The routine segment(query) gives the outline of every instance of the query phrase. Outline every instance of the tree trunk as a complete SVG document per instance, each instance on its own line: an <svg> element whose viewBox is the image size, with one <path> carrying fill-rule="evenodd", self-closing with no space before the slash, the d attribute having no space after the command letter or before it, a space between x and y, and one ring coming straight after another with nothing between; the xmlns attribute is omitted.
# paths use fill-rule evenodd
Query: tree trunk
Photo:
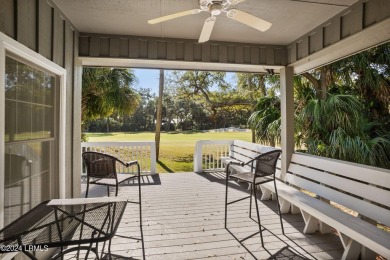
<svg viewBox="0 0 390 260"><path fill-rule="evenodd" d="M332 84L333 78L332 68L328 66L323 66L325 67L320 68L320 79L318 79L314 76L308 72L303 73L302 75L308 79L314 86L316 90L317 98L321 100L322 100L326 99L329 86Z"/></svg>
<svg viewBox="0 0 390 260"><path fill-rule="evenodd" d="M160 137L161 130L162 116L162 100L163 96L164 80L164 70L162 69L160 69L159 88L159 95L157 107L157 111L156 130L155 136L156 154L156 160L159 160Z"/></svg>
<svg viewBox="0 0 390 260"><path fill-rule="evenodd" d="M106 133L109 133L109 117L107 117L106 122Z"/></svg>
<svg viewBox="0 0 390 260"><path fill-rule="evenodd" d="M252 137L252 143L256 143L256 133L254 129L251 129Z"/></svg>
<svg viewBox="0 0 390 260"><path fill-rule="evenodd" d="M259 88L260 86L260 92L261 90L262 97L266 97L267 95L266 88L265 79L265 75L260 75L259 84L260 84Z"/></svg>

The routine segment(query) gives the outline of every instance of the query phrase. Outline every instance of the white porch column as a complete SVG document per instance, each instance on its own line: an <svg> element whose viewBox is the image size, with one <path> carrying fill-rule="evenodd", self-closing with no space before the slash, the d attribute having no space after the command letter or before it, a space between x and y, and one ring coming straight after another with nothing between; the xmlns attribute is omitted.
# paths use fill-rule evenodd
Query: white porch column
<svg viewBox="0 0 390 260"><path fill-rule="evenodd" d="M281 143L282 153L281 158L282 162L281 169L281 178L284 179L294 150L294 100L293 77L293 67L283 67L280 71L281 93Z"/></svg>
<svg viewBox="0 0 390 260"><path fill-rule="evenodd" d="M82 165L81 142L81 135L82 131L81 126L82 111L81 107L82 99L82 68L81 61L78 56L78 53L75 53L74 61L73 98L73 151L72 149L73 157L72 184L72 197L77 198L81 196L81 181ZM75 49L79 48L78 47L78 37L75 38Z"/></svg>

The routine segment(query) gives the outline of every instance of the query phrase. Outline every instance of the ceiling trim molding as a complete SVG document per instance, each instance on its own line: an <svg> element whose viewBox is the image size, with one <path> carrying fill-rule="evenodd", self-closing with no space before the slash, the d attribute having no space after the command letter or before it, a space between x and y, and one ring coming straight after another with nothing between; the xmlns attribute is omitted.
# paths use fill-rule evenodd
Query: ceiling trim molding
<svg viewBox="0 0 390 260"><path fill-rule="evenodd" d="M267 69L274 70L277 74L279 71L283 66L274 66L241 64L237 64L204 62L191 62L181 61L159 60L137 59L111 58L87 57L80 57L81 64L84 66L111 67L138 68L162 69L177 70L201 70L214 71L237 72L242 72L265 73Z"/></svg>

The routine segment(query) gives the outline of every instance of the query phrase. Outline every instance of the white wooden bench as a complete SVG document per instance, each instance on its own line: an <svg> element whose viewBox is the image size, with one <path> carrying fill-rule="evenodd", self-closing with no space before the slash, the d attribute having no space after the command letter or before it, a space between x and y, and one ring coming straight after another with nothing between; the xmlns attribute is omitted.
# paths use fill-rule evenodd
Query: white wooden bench
<svg viewBox="0 0 390 260"><path fill-rule="evenodd" d="M229 157L222 157L220 158L223 164L226 165L231 161L236 161L240 162L245 163L255 158L263 153L271 151L276 149L276 148L248 142L238 140L234 140L230 148ZM246 165L242 166L238 165L230 165L230 169L237 172L247 171L251 171L252 165Z"/></svg>
<svg viewBox="0 0 390 260"><path fill-rule="evenodd" d="M377 227L376 222L390 226L390 170L381 169L332 159L330 159L298 153L294 153L285 180L277 183L278 192L282 213L301 213L305 222L304 233L310 233L318 231L325 233L332 231L331 227L337 231L345 250L342 259L358 259L360 254L362 259L375 259L376 253L390 259L390 233ZM262 184L262 199L270 199L274 191L273 183ZM354 216L334 207L335 203L344 208L354 211L359 216ZM280 177L280 169L276 175Z"/></svg>

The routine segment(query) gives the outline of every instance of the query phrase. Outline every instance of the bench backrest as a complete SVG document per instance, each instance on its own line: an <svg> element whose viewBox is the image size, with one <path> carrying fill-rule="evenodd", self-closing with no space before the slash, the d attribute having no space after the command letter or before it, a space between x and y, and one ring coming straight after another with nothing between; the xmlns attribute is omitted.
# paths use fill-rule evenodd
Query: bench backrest
<svg viewBox="0 0 390 260"><path fill-rule="evenodd" d="M342 161L298 153L294 153L285 180L288 183L297 187L311 192L321 197L339 204L359 213L364 216L372 219L386 225L390 225L390 171L383 169Z"/></svg>
<svg viewBox="0 0 390 260"><path fill-rule="evenodd" d="M277 149L274 147L265 146L258 144L252 143L238 140L234 140L234 141L230 148L230 156L234 158L243 162L246 162L258 156L263 153L271 151Z"/></svg>

